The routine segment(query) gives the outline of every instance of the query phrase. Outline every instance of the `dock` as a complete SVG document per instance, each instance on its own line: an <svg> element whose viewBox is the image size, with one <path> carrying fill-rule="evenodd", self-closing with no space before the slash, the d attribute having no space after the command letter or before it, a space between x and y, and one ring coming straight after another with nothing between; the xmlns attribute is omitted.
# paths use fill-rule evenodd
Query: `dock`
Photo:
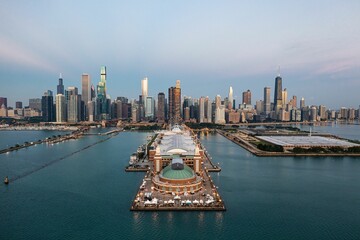
<svg viewBox="0 0 360 240"><path fill-rule="evenodd" d="M203 153L201 159L201 174L198 173L194 178L196 177L196 182L180 183L175 183L163 181L162 184L167 187L159 187L158 179L163 176L156 171L155 161L147 158L146 166L129 166L125 168L125 172L146 172L144 177L131 203L130 211L226 211L225 204L218 191L218 187L214 183L211 177L211 172L220 172L221 168L212 162L212 158L205 148L192 132L192 137L195 145L199 150L194 151L196 155L200 151ZM201 187L193 191L187 187L187 192L184 186L189 186L193 184L200 184ZM158 141L152 138L151 142L159 142L164 141L167 145L170 140L162 140L161 135ZM159 150L156 150L155 159L160 155ZM167 169L171 166L167 165Z"/></svg>

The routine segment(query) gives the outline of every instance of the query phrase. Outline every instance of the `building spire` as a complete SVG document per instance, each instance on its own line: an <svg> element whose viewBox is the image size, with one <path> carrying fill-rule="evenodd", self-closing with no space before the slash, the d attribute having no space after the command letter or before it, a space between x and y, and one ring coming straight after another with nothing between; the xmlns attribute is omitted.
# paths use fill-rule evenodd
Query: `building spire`
<svg viewBox="0 0 360 240"><path fill-rule="evenodd" d="M281 76L280 71L280 64L278 67L278 77L280 77Z"/></svg>

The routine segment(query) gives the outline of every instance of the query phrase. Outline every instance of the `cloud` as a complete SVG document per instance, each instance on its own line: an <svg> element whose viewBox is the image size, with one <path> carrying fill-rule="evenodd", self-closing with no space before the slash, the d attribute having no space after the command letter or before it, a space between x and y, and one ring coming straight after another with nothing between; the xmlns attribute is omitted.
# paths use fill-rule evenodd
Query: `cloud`
<svg viewBox="0 0 360 240"><path fill-rule="evenodd" d="M33 52L27 49L13 41L4 38L0 38L0 60L7 63L11 63L19 65L26 67L31 67L50 72L58 72L55 66L50 63Z"/></svg>

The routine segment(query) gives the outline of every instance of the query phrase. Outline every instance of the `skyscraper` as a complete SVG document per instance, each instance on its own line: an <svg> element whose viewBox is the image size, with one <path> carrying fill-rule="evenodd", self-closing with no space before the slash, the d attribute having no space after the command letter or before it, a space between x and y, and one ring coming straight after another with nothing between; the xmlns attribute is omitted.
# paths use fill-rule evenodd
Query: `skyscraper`
<svg viewBox="0 0 360 240"><path fill-rule="evenodd" d="M157 121L160 123L164 123L165 121L165 104L166 106L165 98L165 94L161 92L161 93L158 94L158 102L157 117Z"/></svg>
<svg viewBox="0 0 360 240"><path fill-rule="evenodd" d="M146 105L145 118L148 120L153 120L154 118L154 114L155 110L154 101L153 97L149 96L146 99Z"/></svg>
<svg viewBox="0 0 360 240"><path fill-rule="evenodd" d="M243 103L249 105L251 105L251 91L249 90L245 91L247 92L243 92Z"/></svg>
<svg viewBox="0 0 360 240"><path fill-rule="evenodd" d="M141 88L142 86L142 95L144 100L145 102L145 100L148 95L148 79L146 76L142 81Z"/></svg>
<svg viewBox="0 0 360 240"><path fill-rule="evenodd" d="M209 122L209 124L212 120L212 110L211 105L212 105L208 97L200 97L199 102L199 122L201 123L205 122Z"/></svg>
<svg viewBox="0 0 360 240"><path fill-rule="evenodd" d="M276 114L277 115L279 111L282 107L282 79L279 74L275 79L275 83L274 100L274 110Z"/></svg>
<svg viewBox="0 0 360 240"><path fill-rule="evenodd" d="M300 101L300 109L304 108L305 106L305 99L302 97Z"/></svg>
<svg viewBox="0 0 360 240"><path fill-rule="evenodd" d="M231 85L229 89L228 100L228 106L225 106L229 109L232 109L233 107L233 90Z"/></svg>
<svg viewBox="0 0 360 240"><path fill-rule="evenodd" d="M287 94L287 89L285 88L282 92L282 106L285 110L286 106L287 102L288 103L287 99L288 93Z"/></svg>
<svg viewBox="0 0 360 240"><path fill-rule="evenodd" d="M54 121L54 110L53 95L52 91L49 90L43 94L41 101L41 107L43 119L44 122L50 122Z"/></svg>
<svg viewBox="0 0 360 240"><path fill-rule="evenodd" d="M91 88L90 75L85 73L83 74L82 75L82 81L81 79L82 85L82 96L81 96L84 106L83 113L84 111L84 116L82 116L83 119L88 120L89 116L88 105L89 105L89 101L91 101L91 91L90 86Z"/></svg>
<svg viewBox="0 0 360 240"><path fill-rule="evenodd" d="M38 98L32 98L34 99L29 99L29 108L34 109L41 110L42 108L42 99Z"/></svg>
<svg viewBox="0 0 360 240"><path fill-rule="evenodd" d="M80 100L78 94L78 89L75 87L68 87L67 93L67 118L68 122L75 123L79 121L79 114L80 106L79 102Z"/></svg>
<svg viewBox="0 0 360 240"><path fill-rule="evenodd" d="M61 94L57 94L56 97L56 122L66 122L66 109L65 96Z"/></svg>
<svg viewBox="0 0 360 240"><path fill-rule="evenodd" d="M180 80L177 80L176 82L176 86L174 87L170 87L169 90L169 110L168 108L169 114L169 122L172 124L180 124L181 122L181 93Z"/></svg>
<svg viewBox="0 0 360 240"><path fill-rule="evenodd" d="M96 108L96 116L97 120L109 119L109 110L110 106L108 106L109 101L107 101L107 97L106 92L107 88L106 87L106 67L104 66L102 66L100 72L100 81L98 84L97 89Z"/></svg>
<svg viewBox="0 0 360 240"><path fill-rule="evenodd" d="M63 82L62 75L60 72L59 80L59 84L57 86L57 94L63 94L64 96L64 87Z"/></svg>
<svg viewBox="0 0 360 240"><path fill-rule="evenodd" d="M270 96L271 92L270 87L265 87L264 90L264 111L266 115L270 113L271 109L271 104L270 100L271 98Z"/></svg>
<svg viewBox="0 0 360 240"><path fill-rule="evenodd" d="M15 104L15 106L17 109L21 109L22 107L22 102L21 101L17 101Z"/></svg>

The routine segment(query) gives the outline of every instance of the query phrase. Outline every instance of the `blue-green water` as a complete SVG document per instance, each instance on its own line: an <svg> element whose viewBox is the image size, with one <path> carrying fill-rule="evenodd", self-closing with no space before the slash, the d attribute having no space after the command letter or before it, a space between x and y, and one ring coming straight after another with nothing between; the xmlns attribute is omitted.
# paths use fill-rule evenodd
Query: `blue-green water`
<svg viewBox="0 0 360 240"><path fill-rule="evenodd" d="M0 239L191 239L360 239L360 158L260 158L256 157L219 135L209 135L201 138L216 163L220 163L223 172L212 175L226 204L227 212L129 212L130 203L143 177L143 173L125 173L123 169L127 164L130 154L141 144L146 141L148 133L130 132L123 132L116 136L19 179L7 186L0 185ZM105 136L90 136L81 139L54 145L43 145L0 155L0 176L7 175L11 178L36 168L105 138ZM0 132L0 141L4 140Z"/></svg>

